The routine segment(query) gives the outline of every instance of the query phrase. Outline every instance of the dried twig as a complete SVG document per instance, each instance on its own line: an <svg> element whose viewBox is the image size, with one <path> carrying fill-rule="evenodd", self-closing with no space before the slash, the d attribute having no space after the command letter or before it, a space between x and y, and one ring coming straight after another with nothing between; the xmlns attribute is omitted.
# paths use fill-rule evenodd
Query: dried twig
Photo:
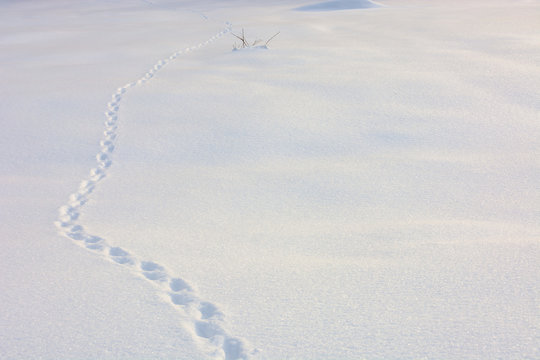
<svg viewBox="0 0 540 360"><path fill-rule="evenodd" d="M256 45L260 43L264 40L258 39L256 40L251 44L246 40L245 35L244 29L242 29L241 35L237 35L237 34L231 32L231 34L242 42L241 46L237 46L236 43L233 46L234 49L247 48L254 47L258 46ZM271 40L277 36L280 32L278 32L266 41L264 45L262 46L259 45L259 47L267 48L268 45Z"/></svg>
<svg viewBox="0 0 540 360"><path fill-rule="evenodd" d="M278 35L280 34L280 31L278 31L278 32L266 41L265 46L267 46L270 41Z"/></svg>

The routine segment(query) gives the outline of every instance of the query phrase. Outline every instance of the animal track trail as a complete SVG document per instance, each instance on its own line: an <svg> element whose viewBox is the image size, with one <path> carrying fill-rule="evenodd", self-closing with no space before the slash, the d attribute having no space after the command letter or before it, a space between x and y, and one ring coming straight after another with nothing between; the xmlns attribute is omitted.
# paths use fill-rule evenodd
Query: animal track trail
<svg viewBox="0 0 540 360"><path fill-rule="evenodd" d="M121 103L126 93L132 88L143 84L151 80L155 74L179 56L194 51L211 43L231 31L231 23L226 23L227 27L203 43L174 53L167 58L160 60L140 78L117 89L112 95L106 107L103 137L99 143L99 151L96 155L96 166L90 170L88 177L81 182L77 190L68 196L68 202L60 207L58 217L55 224L61 234L83 248L98 254L110 262L123 267L153 284L157 294L178 311L182 320L181 325L191 333L200 350L216 360L247 360L260 351L250 347L245 340L230 335L225 326L225 316L218 306L202 298L187 281L171 274L165 267L155 262L142 259L120 247L110 245L107 240L100 236L88 233L80 221L81 211L95 189L106 177L111 166L118 136L118 122Z"/></svg>

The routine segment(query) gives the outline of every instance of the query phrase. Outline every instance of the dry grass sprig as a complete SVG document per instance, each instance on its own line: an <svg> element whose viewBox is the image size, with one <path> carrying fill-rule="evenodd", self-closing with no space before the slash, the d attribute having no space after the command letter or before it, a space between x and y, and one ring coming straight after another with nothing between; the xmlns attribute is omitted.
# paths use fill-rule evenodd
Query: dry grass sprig
<svg viewBox="0 0 540 360"><path fill-rule="evenodd" d="M258 45L264 40L258 39L255 40L251 43L246 39L244 29L242 29L241 35L237 35L237 34L231 32L231 34L241 41L241 45L234 44L233 46L233 50L237 50L247 48L263 48L267 49L270 42L273 39L278 35L281 33L279 31L267 40L264 45Z"/></svg>

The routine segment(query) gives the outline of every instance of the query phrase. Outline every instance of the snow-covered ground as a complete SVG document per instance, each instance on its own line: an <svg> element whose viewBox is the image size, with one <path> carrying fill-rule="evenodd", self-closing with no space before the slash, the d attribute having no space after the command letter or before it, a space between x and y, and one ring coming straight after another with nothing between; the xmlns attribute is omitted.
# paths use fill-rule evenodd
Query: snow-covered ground
<svg viewBox="0 0 540 360"><path fill-rule="evenodd" d="M332 0L202 1L158 0L0 1L0 182L0 359L11 359L540 359L540 20L539 0L377 0ZM231 50L243 28L249 41L274 37L266 49Z"/></svg>

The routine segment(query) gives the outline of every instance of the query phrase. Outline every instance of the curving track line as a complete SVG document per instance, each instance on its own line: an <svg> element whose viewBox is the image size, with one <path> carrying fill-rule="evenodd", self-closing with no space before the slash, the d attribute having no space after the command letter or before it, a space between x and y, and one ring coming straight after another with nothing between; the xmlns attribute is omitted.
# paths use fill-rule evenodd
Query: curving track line
<svg viewBox="0 0 540 360"><path fill-rule="evenodd" d="M97 185L105 178L112 163L111 155L114 151L117 134L118 113L121 101L127 92L132 88L143 84L150 80L162 68L182 54L188 53L204 47L231 31L231 24L226 22L226 28L204 42L184 50L177 51L165 59L160 60L138 80L127 84L117 89L107 106L104 136L100 143L101 148L96 156L97 166L91 170L88 178L82 181L77 191L71 194L68 202L59 209L59 216L55 223L61 234L90 251L99 254L106 259L124 267L134 273L142 276L154 285L158 294L179 312L181 319L181 325L190 333L202 352L215 359L226 360L248 359L258 351L249 347L245 340L230 335L224 326L224 314L212 303L203 299L186 281L179 277L172 276L166 268L154 262L142 259L122 248L109 245L106 239L86 232L84 226L80 224L79 217L82 208Z"/></svg>

